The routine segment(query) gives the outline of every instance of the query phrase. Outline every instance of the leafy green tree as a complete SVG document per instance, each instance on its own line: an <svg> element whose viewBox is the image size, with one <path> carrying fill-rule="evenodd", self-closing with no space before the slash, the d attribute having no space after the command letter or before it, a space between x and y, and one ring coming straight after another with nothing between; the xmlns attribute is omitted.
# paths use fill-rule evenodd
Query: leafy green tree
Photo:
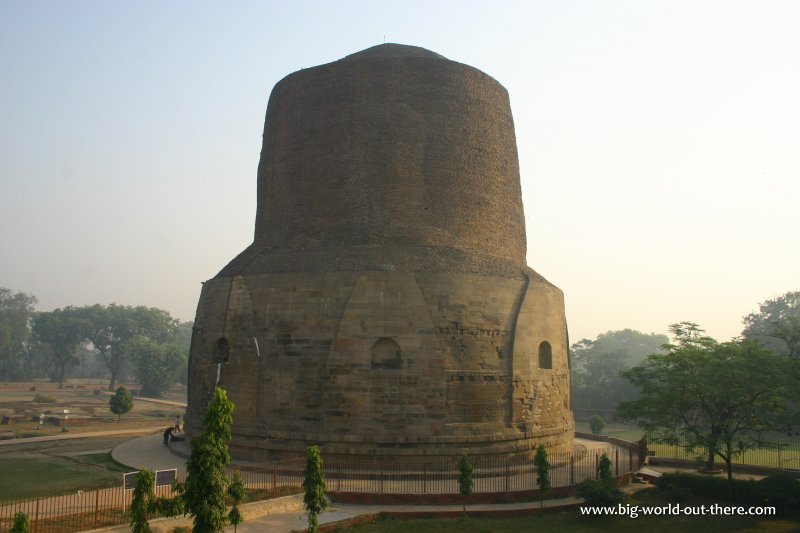
<svg viewBox="0 0 800 533"><path fill-rule="evenodd" d="M125 386L119 386L114 395L109 398L109 405L111 412L118 415L118 424L122 415L127 413L133 408L133 397L130 391Z"/></svg>
<svg viewBox="0 0 800 533"><path fill-rule="evenodd" d="M573 406L578 409L600 409L613 410L619 402L635 399L637 392L635 388L620 376L621 372L638 364L648 355L660 351L662 345L670 341L666 335L656 334L646 334L629 329L610 331L600 335L594 340L583 339L570 347Z"/></svg>
<svg viewBox="0 0 800 533"><path fill-rule="evenodd" d="M464 498L463 505L463 511L466 515L466 499L472 494L474 485L473 476L473 467L469 458L468 455L465 454L460 457L458 465L459 471L458 483L460 495Z"/></svg>
<svg viewBox="0 0 800 533"><path fill-rule="evenodd" d="M644 363L625 372L624 376L640 390L640 399L621 404L616 413L621 419L635 421L645 428L651 441L682 446L688 450L707 449L710 468L716 455L727 465L730 494L733 498L732 460L735 456L750 448L776 446L769 440L767 432L785 430L791 421L787 416L786 392L793 377L786 370L787 360L745 338L721 344L704 334L696 324L686 322L670 326L676 342L664 346L668 353L649 356Z"/></svg>
<svg viewBox="0 0 800 533"><path fill-rule="evenodd" d="M225 390L217 387L209 404L203 420L203 433L191 441L191 453L186 465L187 471L187 480L180 488L186 509L193 518L193 533L219 533L225 525L227 516L226 509L226 495L229 482L226 473L226 468L231 460L228 448L228 444L231 438L232 414L235 409L234 404L228 400Z"/></svg>
<svg viewBox="0 0 800 533"><path fill-rule="evenodd" d="M73 307L66 307L62 309L57 309L51 312L44 312L34 315L32 330L33 336L40 342L48 344L52 347L51 360L48 365L48 372L52 380L58 383L62 389L68 370L79 362L75 353L78 346L85 342L89 323L78 309Z"/></svg>
<svg viewBox="0 0 800 533"><path fill-rule="evenodd" d="M159 345L183 342L185 335L180 322L172 318L168 312L160 309L141 306L134 307L112 304L108 306L96 305L78 308L90 325L86 333L87 339L94 345L99 357L106 365L110 373L109 390L113 390L117 382L124 379L131 366L130 357L132 353L129 345L136 340L147 340ZM188 354L188 345L185 351Z"/></svg>
<svg viewBox="0 0 800 533"><path fill-rule="evenodd" d="M540 495L540 507L543 507L543 502L545 495L551 488L550 474L549 474L551 466L548 459L548 455L544 445L539 445L534 460L534 464L537 477L537 486L539 487Z"/></svg>
<svg viewBox="0 0 800 533"><path fill-rule="evenodd" d="M308 533L314 533L318 531L318 515L324 511L328 506L328 502L326 496L326 486L323 471L323 464L319 448L316 446L311 446L307 448L307 459L304 474L304 479L302 485L304 493L304 504L308 517Z"/></svg>
<svg viewBox="0 0 800 533"><path fill-rule="evenodd" d="M800 291L788 292L777 298L767 300L759 304L759 311L748 315L743 318L745 327L742 333L745 337L758 340L767 348L771 349L777 353L789 356L796 361L800 362Z"/></svg>
<svg viewBox="0 0 800 533"><path fill-rule="evenodd" d="M597 476L600 481L608 483L613 483L613 476L611 470L612 463L605 452L600 456L597 468Z"/></svg>
<svg viewBox="0 0 800 533"><path fill-rule="evenodd" d="M136 483L133 492L129 513L130 519L129 523L131 528L132 533L150 533L151 529L148 522L148 515L151 511L153 507L154 495L154 474L150 469L142 468L136 476Z"/></svg>
<svg viewBox="0 0 800 533"><path fill-rule="evenodd" d="M602 431L606 424L605 420L600 416L595 414L590 417L589 421L590 429L594 435L599 435Z"/></svg>
<svg viewBox="0 0 800 533"><path fill-rule="evenodd" d="M12 526L9 533L29 533L30 529L30 520L27 514L21 512L17 512L14 516Z"/></svg>
<svg viewBox="0 0 800 533"><path fill-rule="evenodd" d="M24 359L27 343L30 337L30 324L34 311L34 307L37 301L35 296L21 292L14 293L8 288L0 287L0 380L21 379L25 374Z"/></svg>
<svg viewBox="0 0 800 533"><path fill-rule="evenodd" d="M243 522L244 519L239 509L239 504L246 499L246 490L240 475L239 470L236 470L232 480L228 488L228 494L231 498L232 502L232 507L228 515L228 519L231 524L234 525L234 532L236 532L239 524Z"/></svg>
<svg viewBox="0 0 800 533"><path fill-rule="evenodd" d="M131 358L134 362L134 372L141 386L141 395L152 397L161 397L170 387L176 383L182 370L187 364L186 355L180 346L171 343L161 344L143 337L137 337L130 342L127 348L131 354Z"/></svg>

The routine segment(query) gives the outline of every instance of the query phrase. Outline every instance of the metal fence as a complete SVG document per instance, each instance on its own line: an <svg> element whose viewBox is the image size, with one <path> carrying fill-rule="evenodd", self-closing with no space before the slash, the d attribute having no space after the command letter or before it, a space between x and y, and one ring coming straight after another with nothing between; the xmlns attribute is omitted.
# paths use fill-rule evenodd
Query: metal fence
<svg viewBox="0 0 800 533"><path fill-rule="evenodd" d="M410 456L406 458L391 457L391 462L380 458L356 460L352 457L329 455L322 458L328 491L333 492L380 494L458 494L458 457ZM68 533L128 523L126 513L130 506L133 491L121 485L117 487L62 495L0 502L0 533L9 532L15 513L24 511L31 520L31 533ZM612 462L612 474L621 475L638 469L638 452L631 448L609 445L594 449L582 449L569 453L549 455L551 483L553 487L571 486L587 478L595 478L601 455L605 453ZM504 493L538 489L533 459L521 456L477 456L472 458L474 493ZM257 501L300 492L306 463L304 456L262 464L236 465L229 469L229 476L238 471L247 489L249 501ZM173 496L172 486L156 487L156 496ZM185 481L185 473L180 471L176 480Z"/></svg>
<svg viewBox="0 0 800 533"><path fill-rule="evenodd" d="M762 437L775 445L768 447L762 447L747 449L734 455L732 463L738 465L743 465L795 470L800 470L800 436L774 435L769 437ZM686 440L677 444L665 444L652 442L648 444L649 449L655 452L655 457L660 458L705 461L708 455L707 449L702 447L688 448ZM717 455L716 462L723 462Z"/></svg>

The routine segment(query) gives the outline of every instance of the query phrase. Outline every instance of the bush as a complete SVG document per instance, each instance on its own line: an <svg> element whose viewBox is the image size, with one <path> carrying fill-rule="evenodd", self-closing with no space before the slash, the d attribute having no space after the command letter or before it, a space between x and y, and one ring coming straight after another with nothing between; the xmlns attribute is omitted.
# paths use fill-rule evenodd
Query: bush
<svg viewBox="0 0 800 533"><path fill-rule="evenodd" d="M721 477L680 473L664 473L656 482L656 486L666 493L670 491L675 492L676 489L685 489L696 495L722 500L727 500L729 487L727 478ZM734 496L736 500L753 503L757 503L761 500L755 495L755 481L751 480L734 479Z"/></svg>
<svg viewBox="0 0 800 533"><path fill-rule="evenodd" d="M613 506L624 502L626 498L625 494L611 483L590 479L586 479L577 486L577 495L585 500L587 505L592 506Z"/></svg>
<svg viewBox="0 0 800 533"><path fill-rule="evenodd" d="M58 400L55 397L39 393L37 393L32 400L32 402L37 403L57 403Z"/></svg>
<svg viewBox="0 0 800 533"><path fill-rule="evenodd" d="M785 510L796 509L800 506L800 481L785 474L780 474L763 478L755 483L755 494L763 503L777 507L781 511Z"/></svg>
<svg viewBox="0 0 800 533"><path fill-rule="evenodd" d="M591 430L594 435L599 435L606 424L605 420L599 415L595 414L589 419L589 423Z"/></svg>
<svg viewBox="0 0 800 533"><path fill-rule="evenodd" d="M91 393L95 396L99 396L101 395L101 391L100 389L96 389Z"/></svg>

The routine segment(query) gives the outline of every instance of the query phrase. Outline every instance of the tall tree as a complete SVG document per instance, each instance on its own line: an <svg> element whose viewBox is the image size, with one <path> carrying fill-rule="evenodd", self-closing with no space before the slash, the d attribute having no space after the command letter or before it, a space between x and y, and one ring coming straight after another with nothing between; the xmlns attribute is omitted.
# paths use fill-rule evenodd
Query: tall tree
<svg viewBox="0 0 800 533"><path fill-rule="evenodd" d="M59 388L63 387L64 380L69 369L77 363L78 359L75 353L76 349L81 343L85 342L86 334L89 324L78 309L73 307L66 307L62 309L57 309L51 312L43 312L35 315L31 332L38 341L48 344L52 347L51 358L49 367L51 379L59 384Z"/></svg>
<svg viewBox="0 0 800 533"><path fill-rule="evenodd" d="M16 292L4 287L0 287L0 381L23 378L24 368L23 362L27 343L30 336L30 324L37 300L35 296L21 292Z"/></svg>
<svg viewBox="0 0 800 533"><path fill-rule="evenodd" d="M644 427L652 441L682 446L688 450L707 449L710 463L716 455L725 462L732 496L732 462L735 456L749 448L771 446L767 432L785 430L791 421L787 417L786 392L792 378L786 371L787 360L747 339L720 343L709 337L695 324L685 322L670 326L676 343L666 345L667 353L648 356L644 363L625 372L624 376L640 390L639 399L621 404L616 413L621 419L635 421Z"/></svg>
<svg viewBox="0 0 800 533"><path fill-rule="evenodd" d="M228 400L225 390L217 387L209 404L203 420L203 433L191 441L191 453L186 465L188 478L181 488L186 510L193 518L193 533L219 533L226 524L226 495L229 482L226 473L226 468L230 462L228 444L231 438L232 414L235 408L234 404Z"/></svg>
<svg viewBox="0 0 800 533"><path fill-rule="evenodd" d="M176 344L160 344L143 337L136 337L126 348L134 365L134 373L142 387L141 392L142 396L161 397L173 385L177 382L181 372L187 365L187 358L182 348Z"/></svg>
<svg viewBox="0 0 800 533"><path fill-rule="evenodd" d="M130 346L136 339L145 339L157 344L175 343L183 340L183 331L179 330L180 322L170 316L168 312L160 309L141 306L134 307L112 304L108 306L96 305L79 308L90 325L87 331L87 338L94 346L110 372L109 390L114 390L117 382L124 379L132 363L129 356L133 353Z"/></svg>
<svg viewBox="0 0 800 533"><path fill-rule="evenodd" d="M800 291L793 291L773 299L769 299L759 304L759 312L747 315L742 319L745 327L742 333L746 337L756 339L766 347L800 362Z"/></svg>
<svg viewBox="0 0 800 533"><path fill-rule="evenodd" d="M307 448L307 457L306 466L304 472L304 479L302 485L304 493L304 504L308 517L308 533L314 533L318 531L318 515L326 509L328 505L326 494L326 486L323 473L322 460L319 448L316 446L311 446Z"/></svg>
<svg viewBox="0 0 800 533"><path fill-rule="evenodd" d="M546 494L551 488L550 472L551 466L548 459L548 455L544 445L539 445L534 460L534 464L537 477L537 484L539 488L540 500L540 508L543 508L543 500Z"/></svg>
<svg viewBox="0 0 800 533"><path fill-rule="evenodd" d="M572 391L573 406L580 409L595 408L612 410L622 401L635 399L637 393L635 387L622 378L620 373L640 363L647 355L661 351L661 346L670 341L666 335L652 333L648 334L629 329L616 331L610 331L600 335L594 340L584 339L572 345L570 351L573 386Z"/></svg>

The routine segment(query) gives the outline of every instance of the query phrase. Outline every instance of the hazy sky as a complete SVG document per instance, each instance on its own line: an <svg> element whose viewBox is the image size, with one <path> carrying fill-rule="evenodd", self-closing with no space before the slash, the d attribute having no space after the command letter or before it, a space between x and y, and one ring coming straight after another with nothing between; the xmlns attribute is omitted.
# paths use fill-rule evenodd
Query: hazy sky
<svg viewBox="0 0 800 533"><path fill-rule="evenodd" d="M741 316L757 308L758 302L800 288L800 184L800 1L626 1L468 2L464 1L334 2L0 1L0 285L36 294L41 309L98 303L158 306L185 320L193 319L201 284L252 241L256 195L256 173L267 100L274 83L293 71L331 61L385 41L420 46L483 70L508 88L516 126L527 227L529 265L564 290L572 341L625 327L662 334L670 323L690 319L723 341L741 332Z"/></svg>

